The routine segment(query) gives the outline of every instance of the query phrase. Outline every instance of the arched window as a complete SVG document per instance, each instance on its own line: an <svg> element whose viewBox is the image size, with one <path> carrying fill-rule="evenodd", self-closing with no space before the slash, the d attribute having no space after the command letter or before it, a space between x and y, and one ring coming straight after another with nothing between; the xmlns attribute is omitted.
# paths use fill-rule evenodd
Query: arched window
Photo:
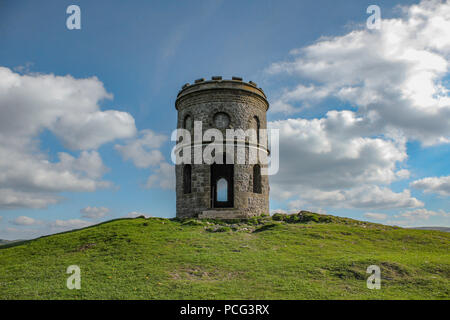
<svg viewBox="0 0 450 320"><path fill-rule="evenodd" d="M256 130L257 140L258 145L260 141L260 132L259 134L260 126L260 122L258 117L256 116L255 115L253 119L254 123L254 129Z"/></svg>
<svg viewBox="0 0 450 320"><path fill-rule="evenodd" d="M223 112L219 112L215 114L213 118L214 124L217 129L225 129L229 127L230 123L230 119L229 115Z"/></svg>
<svg viewBox="0 0 450 320"><path fill-rule="evenodd" d="M261 170L260 165L256 164L253 168L253 192L256 193L262 193L261 176Z"/></svg>
<svg viewBox="0 0 450 320"><path fill-rule="evenodd" d="M191 180L192 168L190 164L186 164L183 168L183 188L184 194L192 193L191 192Z"/></svg>
<svg viewBox="0 0 450 320"><path fill-rule="evenodd" d="M217 194L217 201L223 202L227 202L228 200L228 183L226 179L224 178L220 178L217 182L217 188L216 186Z"/></svg>
<svg viewBox="0 0 450 320"><path fill-rule="evenodd" d="M189 115L188 115L184 118L183 127L183 128L191 132L192 132L193 124L193 120L191 116Z"/></svg>

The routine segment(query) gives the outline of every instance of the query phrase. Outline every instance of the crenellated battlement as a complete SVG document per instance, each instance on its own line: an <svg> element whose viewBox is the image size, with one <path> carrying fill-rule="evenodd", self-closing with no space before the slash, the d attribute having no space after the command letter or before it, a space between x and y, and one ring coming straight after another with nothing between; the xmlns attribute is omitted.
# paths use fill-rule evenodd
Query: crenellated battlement
<svg viewBox="0 0 450 320"><path fill-rule="evenodd" d="M268 100L263 90L257 86L256 82L250 81L246 82L240 77L233 76L231 80L229 79L223 79L222 76L212 76L210 80L205 80L205 78L196 79L193 84L187 83L183 85L177 96L177 100L182 97L191 93L204 90L225 89L231 89L242 90L250 92L256 94L266 100Z"/></svg>

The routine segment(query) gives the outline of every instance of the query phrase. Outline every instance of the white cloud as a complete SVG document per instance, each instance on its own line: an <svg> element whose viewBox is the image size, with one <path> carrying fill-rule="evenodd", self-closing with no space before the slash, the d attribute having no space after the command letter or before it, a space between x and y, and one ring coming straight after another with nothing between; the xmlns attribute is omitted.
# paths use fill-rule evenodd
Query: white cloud
<svg viewBox="0 0 450 320"><path fill-rule="evenodd" d="M96 219L98 219L104 217L106 214L110 212L110 209L105 207L98 207L92 206L94 207L89 206L80 210L81 213L83 218Z"/></svg>
<svg viewBox="0 0 450 320"><path fill-rule="evenodd" d="M157 188L173 190L175 189L175 171L174 166L166 162L162 162L157 169L154 170L155 173L149 176L146 185L147 188Z"/></svg>
<svg viewBox="0 0 450 320"><path fill-rule="evenodd" d="M0 238L13 239L28 239L50 234L82 228L92 225L93 222L77 219L63 220L59 219L52 221L48 221L38 220L30 217L20 216L9 222L18 227L7 227L0 230Z"/></svg>
<svg viewBox="0 0 450 320"><path fill-rule="evenodd" d="M401 192L397 193L386 187L381 187L374 185L364 185L366 186L357 187L344 190L323 191L306 187L296 189L297 191L296 196L300 199L294 200L289 202L289 206L298 208L316 206L324 207L343 208L372 209L405 208L410 208L421 207L425 204L410 195L410 191L406 189Z"/></svg>
<svg viewBox="0 0 450 320"><path fill-rule="evenodd" d="M17 227L7 227L0 229L0 238L5 239L13 240L22 239L31 239L42 235L44 234L39 231L41 230L39 227L29 226L25 228L21 226Z"/></svg>
<svg viewBox="0 0 450 320"><path fill-rule="evenodd" d="M125 145L115 145L115 149L120 152L124 160L129 160L133 161L134 165L139 168L146 168L157 165L164 160L162 153L158 150L164 142L168 139L167 136L163 135L156 134L152 131L147 129L140 132L138 137L134 139L130 139Z"/></svg>
<svg viewBox="0 0 450 320"><path fill-rule="evenodd" d="M406 219L414 221L419 220L428 220L430 217L435 216L450 217L450 213L448 213L442 210L436 211L429 210L422 208L420 209L416 209L411 211L407 211L403 212L397 216L395 217L400 218L406 218Z"/></svg>
<svg viewBox="0 0 450 320"><path fill-rule="evenodd" d="M270 178L272 195L281 200L294 199L288 203L291 208L331 207L354 208L389 208L416 207L423 206L422 202L412 197L408 189L397 194L382 184L386 185L409 176L409 171L398 167L407 158L405 142L401 137L395 136L395 139L387 136L365 137L365 120L351 111L329 111L325 117L320 119L290 119L277 121L269 123L269 127L279 129L280 168L278 173Z"/></svg>
<svg viewBox="0 0 450 320"><path fill-rule="evenodd" d="M409 185L414 188L422 190L426 193L435 193L444 196L450 196L450 176L444 176L442 177L429 177L414 181Z"/></svg>
<svg viewBox="0 0 450 320"><path fill-rule="evenodd" d="M97 179L102 177L108 170L104 165L100 156L97 151L82 151L78 159L66 153L62 152L58 154L60 162L55 165L57 168L63 171L73 171L83 173L87 177L91 179Z"/></svg>
<svg viewBox="0 0 450 320"><path fill-rule="evenodd" d="M13 209L25 207L30 208L44 208L50 204L55 204L61 200L61 197L52 194L37 192L25 192L17 191L12 189L4 188L0 188L0 209Z"/></svg>
<svg viewBox="0 0 450 320"><path fill-rule="evenodd" d="M100 111L99 101L113 97L104 90L104 86L97 78L77 79L70 76L56 76L52 74L28 74L22 75L0 66L0 155L0 209L7 209L24 207L33 208L43 208L60 200L57 193L65 191L93 191L99 188L109 187L111 183L100 180L106 169L98 152L90 149L94 149L105 143L118 138L132 137L136 131L133 118L129 113L112 110ZM77 156L64 152L58 153L58 162L49 161L47 154L40 150L39 135L45 131L51 131L66 147L76 150L81 150Z"/></svg>
<svg viewBox="0 0 450 320"><path fill-rule="evenodd" d="M443 210L434 211L423 208L405 211L393 216L393 219L386 220L384 223L390 225L395 225L405 227L416 227L430 225L436 225L436 222L430 222L430 217L439 217L440 221L439 225L443 226L447 225L450 221L450 213Z"/></svg>
<svg viewBox="0 0 450 320"><path fill-rule="evenodd" d="M357 117L352 111L330 111L325 118L308 120L304 119L292 119L276 121L269 124L270 128L279 128L280 170L271 180L276 190L281 184L287 193L293 186L301 185L326 190L353 187L369 183L381 183L388 184L404 176L404 172L398 173L397 164L407 159L406 149L403 141L395 141L391 139L379 137L374 138L361 136L364 126L364 120Z"/></svg>
<svg viewBox="0 0 450 320"><path fill-rule="evenodd" d="M146 218L153 217L150 215L145 213L134 211L133 212L129 212L126 216L126 217L131 218L135 218L140 216L144 216Z"/></svg>
<svg viewBox="0 0 450 320"><path fill-rule="evenodd" d="M450 3L441 3L437 1L425 1L405 9L401 17L396 19L383 19L382 30L369 30L364 27L341 36L323 37L310 46L291 50L289 60L274 63L266 70L271 77L286 80L292 86L282 88L271 105L272 111L292 114L319 103L338 100L339 107L346 106L352 110L330 110L321 118L280 120L269 123L269 127L280 129L280 171L270 178L271 186L271 195L278 199L287 200L289 208L320 207L374 209L401 208L415 208L425 206L422 202L412 196L408 188L398 193L388 188L392 182L408 178L411 172L403 167L408 157L406 143L411 140L419 140L425 145L450 142L450 104L449 89L445 81L449 73L450 41ZM434 182L434 192L447 195L446 183ZM431 192L425 185L417 182L410 185L416 188L420 187ZM441 41L436 41L433 35L438 33Z"/></svg>
<svg viewBox="0 0 450 320"><path fill-rule="evenodd" d="M292 60L273 63L267 71L273 75L286 75L296 77L300 83L293 88L284 89L277 100L272 103L273 111L292 113L311 101L331 97L336 98L355 106L366 127L366 131L371 131L375 134L384 133L392 128L399 130L409 139L417 139L428 145L450 141L450 105L449 88L445 86L444 78L448 75L450 48L450 3L437 1L424 1L405 9L403 17L395 19L384 19L380 30L369 30L365 28L354 30L343 36L322 38L312 45L291 51L295 56Z"/></svg>
<svg viewBox="0 0 450 320"><path fill-rule="evenodd" d="M327 212L324 208L320 207L308 202L309 201L299 200L292 200L294 201L289 201L287 205L288 205L289 211L288 209L287 213L298 213L303 210L304 210L321 214L327 214Z"/></svg>
<svg viewBox="0 0 450 320"><path fill-rule="evenodd" d="M110 182L98 180L106 170L97 151L83 151L78 158L72 156L63 152L58 153L59 162L50 162L45 155L37 151L33 153L22 146L18 145L9 147L10 146L0 145L0 154L2 154L0 161L0 208L5 208L9 209L22 207L37 208L42 208L59 201L60 197L54 194L63 191L94 191L99 188L103 188L111 186Z"/></svg>
<svg viewBox="0 0 450 320"><path fill-rule="evenodd" d="M120 152L124 160L131 160L137 168L145 168L152 167L152 174L149 176L145 185L146 188L157 188L173 190L175 189L175 171L174 166L166 162L159 148L168 140L168 136L158 134L149 129L140 131L139 136L133 139L129 139L124 145L115 144L115 149Z"/></svg>
<svg viewBox="0 0 450 320"><path fill-rule="evenodd" d="M113 98L111 94L107 93L102 84L96 77L81 79L76 79L71 76L56 76L52 74L30 74L22 75L13 72L8 68L0 67L0 104L2 115L0 122L0 134L13 135L20 137L26 137L35 136L41 129L47 129L55 133L69 148L82 150L96 148L102 144L118 138L125 138L133 136L136 131L133 118L129 113L112 110L101 111L98 104L101 100Z"/></svg>
<svg viewBox="0 0 450 320"><path fill-rule="evenodd" d="M89 113L71 114L60 118L55 124L52 131L63 140L67 147L77 150L82 149L95 149L107 142L113 141L118 138L126 138L135 135L135 126L134 119L129 113L110 110L105 111L97 111Z"/></svg>
<svg viewBox="0 0 450 320"><path fill-rule="evenodd" d="M379 213L375 213L369 212L362 215L366 218L376 220L386 220L387 218L387 214Z"/></svg>
<svg viewBox="0 0 450 320"><path fill-rule="evenodd" d="M54 229L61 229L68 230L82 228L92 225L94 223L87 221L78 219L60 220L58 219L54 221L49 223L49 226Z"/></svg>
<svg viewBox="0 0 450 320"><path fill-rule="evenodd" d="M29 226L39 224L40 222L30 217L24 216L20 216L18 217L12 221L10 222L13 224L23 226Z"/></svg>
<svg viewBox="0 0 450 320"><path fill-rule="evenodd" d="M291 90L284 89L282 93L279 98L274 101L271 105L269 112L278 112L287 114L291 114L296 113L305 108L310 107L312 103L316 103L325 98L331 93L328 89L324 87L318 88L313 85L307 86L300 84ZM301 107L295 107L291 104L299 101L301 101Z"/></svg>
<svg viewBox="0 0 450 320"><path fill-rule="evenodd" d="M289 212L283 209L274 209L270 211L271 216L272 215L277 213L286 214Z"/></svg>

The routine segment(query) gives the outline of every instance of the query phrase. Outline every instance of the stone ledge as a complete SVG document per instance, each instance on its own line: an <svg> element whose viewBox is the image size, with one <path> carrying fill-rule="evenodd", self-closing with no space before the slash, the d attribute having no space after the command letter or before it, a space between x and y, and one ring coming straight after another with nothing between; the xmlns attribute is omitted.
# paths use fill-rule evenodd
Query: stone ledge
<svg viewBox="0 0 450 320"><path fill-rule="evenodd" d="M200 219L246 219L250 217L246 214L241 212L241 211L233 209L221 209L217 210L210 210L202 211L202 213L197 217Z"/></svg>
<svg viewBox="0 0 450 320"><path fill-rule="evenodd" d="M249 83L242 81L242 78L236 77L231 80L206 80L203 78L195 80L194 84L190 84L186 83L179 92L177 96L177 101L182 97L195 92L218 89L233 90L240 90L248 92L255 94L263 99L266 103L268 108L267 98L262 88L258 88L254 82Z"/></svg>

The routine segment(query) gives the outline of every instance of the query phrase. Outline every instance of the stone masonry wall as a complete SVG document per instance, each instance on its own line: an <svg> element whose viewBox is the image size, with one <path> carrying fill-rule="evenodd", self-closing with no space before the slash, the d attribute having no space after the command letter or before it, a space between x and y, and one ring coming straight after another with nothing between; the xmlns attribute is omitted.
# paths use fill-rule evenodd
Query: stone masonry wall
<svg viewBox="0 0 450 320"><path fill-rule="evenodd" d="M208 81L194 85L184 90L192 91L183 95L183 90L179 94L176 104L178 111L178 128L183 128L185 116L191 116L194 121L201 121L203 131L215 127L213 121L214 115L219 112L226 112L230 118L230 128L248 130L252 124L253 117L257 116L260 122L260 128L264 130L267 126L266 113L268 105L264 95L245 82L226 80L228 81ZM207 210L221 210L212 208L210 180L210 165L204 164L192 164L192 174L191 193L183 194L183 165L176 165L176 202L177 217L195 217ZM232 210L239 216L249 217L262 214L269 214L269 189L268 176L262 175L262 194L253 193L253 165L234 164L234 209L227 208L228 211ZM204 83L206 88L201 88ZM222 131L225 138L225 130ZM248 150L245 157L248 158Z"/></svg>

